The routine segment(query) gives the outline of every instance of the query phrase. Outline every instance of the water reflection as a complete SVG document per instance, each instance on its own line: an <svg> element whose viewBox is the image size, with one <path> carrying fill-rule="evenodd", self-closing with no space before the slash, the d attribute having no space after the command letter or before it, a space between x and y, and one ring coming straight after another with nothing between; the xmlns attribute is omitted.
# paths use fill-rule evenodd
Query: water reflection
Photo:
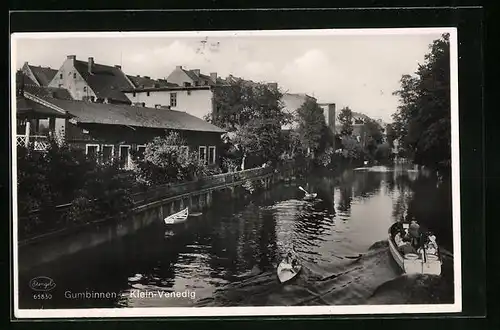
<svg viewBox="0 0 500 330"><path fill-rule="evenodd" d="M366 303L377 287L400 276L388 256L386 247L387 229L393 222L406 217L416 218L424 228L434 230L441 244L452 252L451 209L450 185L445 182L437 188L433 175L423 175L398 167L381 172L348 170L338 175L329 173L307 177L301 181L279 185L262 195L254 195L244 204L238 201L216 200L214 207L201 216L168 228L160 221L137 234L44 266L23 275L27 279L41 274L54 278L58 288L68 288L74 291L90 289L97 291L112 290L119 293L119 298L107 300L68 301L61 296L61 291L55 292L53 300L42 303L44 308L127 306L193 306L201 303L215 306L238 305L264 305ZM303 266L303 272L297 282L284 288L276 282L275 268L285 253L294 248ZM189 297L179 299L141 299L133 296L134 290L172 292L196 291L196 300ZM40 308L41 303L30 298L30 292L21 290L21 308ZM319 195L317 200L305 202L300 186Z"/></svg>

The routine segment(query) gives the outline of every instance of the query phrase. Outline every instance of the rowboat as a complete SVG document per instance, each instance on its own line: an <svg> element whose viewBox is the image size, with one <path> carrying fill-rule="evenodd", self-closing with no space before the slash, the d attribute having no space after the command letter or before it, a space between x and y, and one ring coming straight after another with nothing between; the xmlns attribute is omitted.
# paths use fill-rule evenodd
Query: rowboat
<svg viewBox="0 0 500 330"><path fill-rule="evenodd" d="M303 188L304 187L299 186L299 189L305 193L305 194L303 198L305 200L311 200L316 198L317 197L317 193L310 193Z"/></svg>
<svg viewBox="0 0 500 330"><path fill-rule="evenodd" d="M302 198L305 200L311 200L316 198L317 197L317 193L308 193Z"/></svg>
<svg viewBox="0 0 500 330"><path fill-rule="evenodd" d="M415 253L409 253L403 254L398 247L396 243L395 238L393 235L392 225L389 230L389 250L392 256L404 273L409 274L425 274L440 275L442 262L437 249L433 254L426 248L419 250L419 254Z"/></svg>
<svg viewBox="0 0 500 330"><path fill-rule="evenodd" d="M280 282L283 283L289 281L298 275L302 267L299 265L294 266L296 267L292 267L292 265L285 260L284 260L278 265L277 270L277 275Z"/></svg>
<svg viewBox="0 0 500 330"><path fill-rule="evenodd" d="M167 224L174 224L179 223L184 221L188 218L189 214L188 208L186 206L186 208L176 213L169 216L164 219L166 225Z"/></svg>

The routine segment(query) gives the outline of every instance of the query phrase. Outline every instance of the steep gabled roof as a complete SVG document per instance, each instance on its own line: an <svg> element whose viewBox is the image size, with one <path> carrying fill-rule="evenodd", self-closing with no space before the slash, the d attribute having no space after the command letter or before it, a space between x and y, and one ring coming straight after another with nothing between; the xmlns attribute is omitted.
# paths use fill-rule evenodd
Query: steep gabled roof
<svg viewBox="0 0 500 330"><path fill-rule="evenodd" d="M128 79L133 83L135 88L147 88L168 87L177 87L178 85L174 83L167 82L166 80L162 79L151 79L150 77L140 76L135 76L127 75Z"/></svg>
<svg viewBox="0 0 500 330"><path fill-rule="evenodd" d="M73 99L70 94L69 91L63 88L45 87L41 86L29 85L25 85L25 91L39 97L44 97L62 99L71 100Z"/></svg>
<svg viewBox="0 0 500 330"><path fill-rule="evenodd" d="M130 101L121 90L133 87L129 82L124 74L120 69L113 66L110 66L94 63L92 67L92 73L89 73L88 68L88 62L78 60L74 60L74 65L76 69L94 92L98 98L105 98L130 103Z"/></svg>
<svg viewBox="0 0 500 330"><path fill-rule="evenodd" d="M118 104L96 103L72 100L45 99L49 102L67 111L72 115L76 117L77 122L89 124L103 124L162 129L169 129L207 132L224 133L224 130L205 121L184 112L164 109L157 109Z"/></svg>
<svg viewBox="0 0 500 330"><path fill-rule="evenodd" d="M27 85L35 86L39 85L35 82L27 75L21 71L17 71L19 72L16 72L16 85L19 86L23 84L26 86Z"/></svg>
<svg viewBox="0 0 500 330"><path fill-rule="evenodd" d="M29 65L29 67L31 71L41 86L47 86L54 77L58 71L53 69L49 67L45 67Z"/></svg>
<svg viewBox="0 0 500 330"><path fill-rule="evenodd" d="M16 84L18 87L23 86L24 90L25 91L36 96L42 97L46 97L63 99L67 99L71 100L72 98L68 90L61 88L47 87L43 86L39 86L31 80L31 78L22 72L16 72Z"/></svg>

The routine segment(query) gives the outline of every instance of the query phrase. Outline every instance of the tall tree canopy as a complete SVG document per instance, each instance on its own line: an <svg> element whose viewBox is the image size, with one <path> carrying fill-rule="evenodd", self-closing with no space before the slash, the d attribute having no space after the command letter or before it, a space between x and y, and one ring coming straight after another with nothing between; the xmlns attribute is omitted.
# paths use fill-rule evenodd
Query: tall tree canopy
<svg viewBox="0 0 500 330"><path fill-rule="evenodd" d="M285 124L290 122L291 116L285 112L281 99L283 94L277 87L263 83L257 83L237 78L232 78L228 86L221 86L215 89L214 96L214 115L205 119L216 125L223 128L230 132L234 132L232 142L240 152L243 160L249 155L262 161L275 160L282 151L283 134L281 128Z"/></svg>
<svg viewBox="0 0 500 330"><path fill-rule="evenodd" d="M352 134L353 130L352 119L353 121L353 115L351 109L348 108L350 107L346 107L342 109L341 110L338 116L339 121L341 125L341 135L345 136L349 136Z"/></svg>
<svg viewBox="0 0 500 330"><path fill-rule="evenodd" d="M323 110L317 103L315 99L309 98L297 110L297 115L298 125L297 132L300 138L301 143L304 148L309 148L315 153L323 151L327 146L332 144L332 141L329 141L330 137L333 141L333 137L329 134L329 130L326 124Z"/></svg>
<svg viewBox="0 0 500 330"><path fill-rule="evenodd" d="M395 130L399 137L400 144L415 163L423 165L436 169L449 169L451 156L450 95L450 67L449 34L443 34L440 39L435 40L430 46L430 51L425 57L424 64L420 64L414 75L403 75L400 81L401 89L393 93L400 97L400 105L397 112L393 116Z"/></svg>

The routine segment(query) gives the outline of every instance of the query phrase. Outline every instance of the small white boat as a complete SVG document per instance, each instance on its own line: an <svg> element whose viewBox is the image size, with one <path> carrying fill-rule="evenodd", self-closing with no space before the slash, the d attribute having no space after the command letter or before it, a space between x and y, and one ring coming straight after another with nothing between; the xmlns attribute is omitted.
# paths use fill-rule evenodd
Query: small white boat
<svg viewBox="0 0 500 330"><path fill-rule="evenodd" d="M283 283L289 281L298 275L302 267L299 264L294 267L285 260L284 260L278 265L277 270L277 275L280 282Z"/></svg>
<svg viewBox="0 0 500 330"><path fill-rule="evenodd" d="M316 198L317 197L317 193L310 193L303 188L304 187L299 186L299 189L305 193L305 196L302 198L305 200L311 200Z"/></svg>
<svg viewBox="0 0 500 330"><path fill-rule="evenodd" d="M176 213L169 216L164 219L166 225L167 224L174 224L179 223L184 221L188 218L189 214L188 208L186 206L186 208Z"/></svg>
<svg viewBox="0 0 500 330"><path fill-rule="evenodd" d="M317 193L308 193L302 198L305 200L311 200L316 198L317 197Z"/></svg>
<svg viewBox="0 0 500 330"><path fill-rule="evenodd" d="M437 249L435 253L429 253L422 249L420 251L420 255L415 253L410 253L404 254L399 250L394 237L391 232L392 226L389 230L389 249L392 256L401 269L407 274L425 274L440 275L442 262Z"/></svg>

